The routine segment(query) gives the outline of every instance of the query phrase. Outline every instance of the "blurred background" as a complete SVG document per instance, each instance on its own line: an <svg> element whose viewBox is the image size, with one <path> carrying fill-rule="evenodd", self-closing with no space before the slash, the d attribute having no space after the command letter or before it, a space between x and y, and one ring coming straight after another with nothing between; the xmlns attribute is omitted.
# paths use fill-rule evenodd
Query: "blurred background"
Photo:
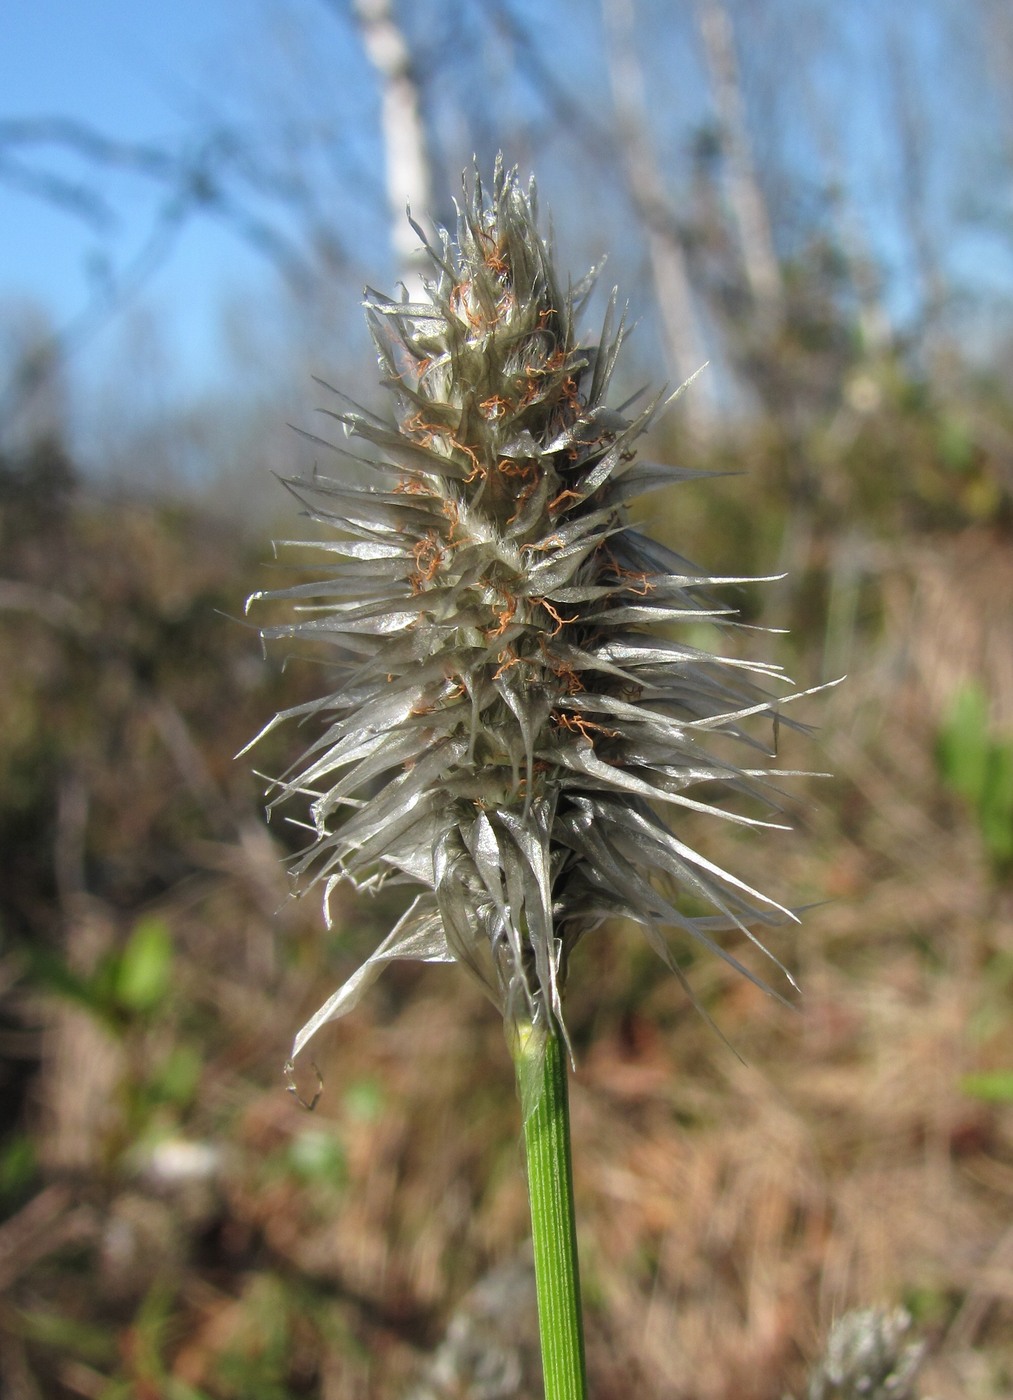
<svg viewBox="0 0 1013 1400"><path fill-rule="evenodd" d="M787 575L737 598L747 620L789 632L757 640L804 686L849 673L847 683L807 703L816 742L783 741L785 766L830 769L833 780L794 784L804 800L796 834L769 839L688 826L707 851L809 912L775 947L804 989L789 1011L690 948L678 949L692 988L732 1045L723 1045L631 929L615 928L581 946L568 993L578 1060L572 1103L590 1371L597 1399L774 1400L800 1394L833 1320L849 1308L905 1305L928 1352L918 1395L985 1400L1013 1393L1013 17L1005 0L828 3L824 0L237 0L229 6L52 3L4 7L0 95L0 1393L15 1399L270 1400L538 1395L518 1107L498 1017L454 969L392 968L355 1015L320 1035L315 1069L287 1095L281 1070L295 1029L389 928L397 907L341 895L335 932L325 934L316 903L289 900L284 865L300 834L262 819L263 773L279 772L304 741L280 730L239 763L233 756L273 713L319 691L314 658L263 657L243 599L282 577L269 543L304 531L276 476L313 469L313 452L286 424L314 430L320 378L380 406L360 294L418 276L405 203L424 225L452 223L462 169L490 172L496 151L535 176L563 269L577 278L608 254L587 337L614 282L637 320L622 385L698 380L656 430L650 454L728 474L652 500L651 529L713 571Z"/></svg>

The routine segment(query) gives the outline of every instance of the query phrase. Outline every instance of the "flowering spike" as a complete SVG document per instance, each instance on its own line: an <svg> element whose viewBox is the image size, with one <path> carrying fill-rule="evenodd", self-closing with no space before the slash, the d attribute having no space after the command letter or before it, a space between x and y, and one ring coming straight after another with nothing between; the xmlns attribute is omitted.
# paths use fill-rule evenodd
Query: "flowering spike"
<svg viewBox="0 0 1013 1400"><path fill-rule="evenodd" d="M263 633L324 643L334 658L334 691L287 713L324 726L300 762L275 785L274 801L310 793L314 839L294 865L300 884L350 882L371 891L388 881L422 888L382 946L299 1033L295 1053L321 1025L349 1010L386 961L408 957L461 963L477 978L514 1028L560 1021L569 956L580 937L613 915L640 923L664 961L678 972L663 933L677 927L741 968L713 937L720 929L775 925L794 915L679 841L663 813L686 807L744 821L700 798L717 783L779 810L779 796L764 766L744 768L710 746L717 736L762 750L743 728L742 719L759 712L782 724L782 704L758 683L783 680L777 667L711 655L655 632L659 623L735 624L712 592L721 583L632 528L625 503L635 495L698 475L636 460L635 445L660 405L609 407L606 396L626 327L611 298L600 343L583 347L574 336L574 305L589 289L563 290L535 221L534 198L499 161L487 192L476 177L465 191L455 237L426 248L432 271L425 303L368 292L365 311L395 415L394 425L341 397L329 415L365 447L336 475L289 483L314 518L333 528L320 580L265 595L298 599L298 617ZM713 911L705 916L679 908L679 890Z"/></svg>

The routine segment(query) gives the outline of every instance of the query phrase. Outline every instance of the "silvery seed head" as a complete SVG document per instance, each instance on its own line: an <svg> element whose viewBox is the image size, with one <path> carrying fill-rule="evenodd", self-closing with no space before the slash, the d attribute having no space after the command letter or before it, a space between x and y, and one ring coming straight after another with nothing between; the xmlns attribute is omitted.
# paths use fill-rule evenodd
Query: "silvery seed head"
<svg viewBox="0 0 1013 1400"><path fill-rule="evenodd" d="M613 295L597 345L581 345L574 327L593 279L574 287L559 283L550 244L537 232L535 194L498 163L490 191L476 177L466 189L455 235L426 248L433 272L420 302L367 292L366 313L395 415L391 422L339 397L329 415L360 448L322 442L337 458L334 470L290 485L327 530L318 581L254 596L292 599L293 620L263 634L323 644L332 664L330 693L277 717L309 720L319 732L298 764L276 784L276 800L308 798L313 836L294 869L301 886L322 882L327 897L339 880L373 891L388 883L410 886L415 899L375 953L299 1032L296 1053L322 1024L349 1011L384 963L400 957L460 963L478 980L513 1027L559 1025L570 953L582 937L613 916L639 923L658 954L679 975L665 934L680 929L739 967L715 939L721 930L782 922L790 912L695 850L679 835L679 814L690 810L755 825L774 825L709 800L716 787L778 811L766 750L747 733L749 716L777 714L778 668L702 652L677 637L686 624L735 625L714 589L741 580L710 577L633 526L629 502L696 474L639 460L635 449L661 402L609 404L610 383L626 330ZM685 913L685 896L710 913Z"/></svg>
<svg viewBox="0 0 1013 1400"><path fill-rule="evenodd" d="M831 1329L825 1354L812 1373L807 1394L809 1400L916 1400L915 1380L925 1358L926 1344L911 1337L912 1318L904 1309L866 1309L846 1313Z"/></svg>

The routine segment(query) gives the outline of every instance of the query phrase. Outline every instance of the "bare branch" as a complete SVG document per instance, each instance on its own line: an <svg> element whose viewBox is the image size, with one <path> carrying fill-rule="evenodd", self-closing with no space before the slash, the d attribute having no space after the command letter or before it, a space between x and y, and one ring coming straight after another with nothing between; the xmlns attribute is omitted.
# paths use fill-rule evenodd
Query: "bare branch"
<svg viewBox="0 0 1013 1400"><path fill-rule="evenodd" d="M10 118L0 120L0 148L54 146L70 150L97 166L126 169L164 180L172 176L178 169L179 159L163 148L146 143L121 141L107 136L91 126L76 119L62 116L42 116L29 118Z"/></svg>
<svg viewBox="0 0 1013 1400"><path fill-rule="evenodd" d="M569 139L581 147L597 166L614 168L619 162L621 145L616 142L612 127L599 119L594 109L588 109L573 97L559 78L559 71L546 60L530 32L516 17L507 4L500 2L488 7L493 24L516 52L523 67Z"/></svg>
<svg viewBox="0 0 1013 1400"><path fill-rule="evenodd" d="M17 379L0 391L0 424L17 417L31 401L53 360L78 352L113 318L172 255L185 225L195 215L213 217L275 266L288 283L304 296L314 283L313 257L323 249L330 267L344 260L344 248L331 226L324 229L307 212L310 203L305 188L290 176L272 169L266 153L255 148L250 139L226 124L216 125L195 140L181 141L177 147L115 139L79 120L59 115L0 120L0 182L30 193L105 231L114 221L114 210L96 185L105 171L128 172L159 186L166 192L134 257L95 288L83 308L39 347L30 365L21 365ZM55 174L37 162L49 148L85 161L89 173L79 181ZM310 251L304 251L285 227L290 218L273 217L273 209L300 222L314 238Z"/></svg>
<svg viewBox="0 0 1013 1400"><path fill-rule="evenodd" d="M768 332L776 328L783 316L783 290L766 203L755 171L730 16L722 0L699 0L700 27L727 161L728 199L737 228L746 281L756 308Z"/></svg>
<svg viewBox="0 0 1013 1400"><path fill-rule="evenodd" d="M647 105L642 71L635 51L633 0L604 0L604 14L608 37L609 69L618 131L626 159L626 173L634 205L644 224L667 355L676 379L681 383L692 377L706 360L695 303L677 223L669 205L664 184L650 144ZM687 397L686 408L691 428L699 436L706 435L709 405L703 393Z"/></svg>
<svg viewBox="0 0 1013 1400"><path fill-rule="evenodd" d="M97 229L103 229L109 226L113 218L112 211L107 202L95 191L83 183L67 180L52 172L34 169L16 157L0 149L0 183L52 204Z"/></svg>

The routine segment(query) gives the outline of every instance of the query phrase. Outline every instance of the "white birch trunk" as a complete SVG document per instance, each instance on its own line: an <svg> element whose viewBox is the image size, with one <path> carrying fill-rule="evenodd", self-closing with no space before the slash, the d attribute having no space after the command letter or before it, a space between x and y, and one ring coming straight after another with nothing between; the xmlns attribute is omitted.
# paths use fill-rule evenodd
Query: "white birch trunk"
<svg viewBox="0 0 1013 1400"><path fill-rule="evenodd" d="M608 39L607 56L619 138L627 166L626 172L633 201L644 227L666 354L671 372L678 383L684 382L699 370L706 358L685 255L650 141L648 108L642 71L634 48L634 0L604 0L603 10ZM700 439L708 437L712 414L712 397L705 375L682 401L681 411L691 432Z"/></svg>
<svg viewBox="0 0 1013 1400"><path fill-rule="evenodd" d="M777 328L783 316L783 287L766 204L755 170L736 54L732 23L723 0L699 0L700 27L726 159L728 199L737 230L746 282L764 329L769 332Z"/></svg>
<svg viewBox="0 0 1013 1400"><path fill-rule="evenodd" d="M414 219L425 227L430 224L432 180L430 164L418 86L406 37L398 21L393 0L354 0L353 7L368 58L377 72L381 99L381 131L386 158L386 188L391 219L391 241L401 276L411 297L420 291L418 241L405 216L409 206Z"/></svg>

